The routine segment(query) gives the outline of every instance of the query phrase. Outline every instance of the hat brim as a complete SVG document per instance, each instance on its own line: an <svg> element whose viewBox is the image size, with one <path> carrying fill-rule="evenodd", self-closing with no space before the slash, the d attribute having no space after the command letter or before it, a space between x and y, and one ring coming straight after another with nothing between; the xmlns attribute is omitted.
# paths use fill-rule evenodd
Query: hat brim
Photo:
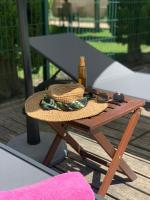
<svg viewBox="0 0 150 200"><path fill-rule="evenodd" d="M43 110L40 106L40 101L43 99L43 95L45 94L45 91L43 91L35 93L26 100L25 105L25 111L27 114L29 116L33 118L45 121L52 122L64 121L68 121L90 117L98 114L105 110L108 106L108 104L106 103L97 103L93 100L90 100L87 105L86 107L76 111L67 111L49 110Z"/></svg>

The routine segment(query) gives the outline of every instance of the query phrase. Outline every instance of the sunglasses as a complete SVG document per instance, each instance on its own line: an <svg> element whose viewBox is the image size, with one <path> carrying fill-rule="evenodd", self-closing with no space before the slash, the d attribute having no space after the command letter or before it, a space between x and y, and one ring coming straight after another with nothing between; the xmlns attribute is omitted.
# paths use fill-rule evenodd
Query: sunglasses
<svg viewBox="0 0 150 200"><path fill-rule="evenodd" d="M91 97L97 100L95 101L98 103L112 103L117 105L121 105L119 104L126 101L123 99L125 99L123 94L121 93L114 93L112 97L112 98L107 95L107 93L99 92L95 91L97 92L93 91L95 92L90 93Z"/></svg>

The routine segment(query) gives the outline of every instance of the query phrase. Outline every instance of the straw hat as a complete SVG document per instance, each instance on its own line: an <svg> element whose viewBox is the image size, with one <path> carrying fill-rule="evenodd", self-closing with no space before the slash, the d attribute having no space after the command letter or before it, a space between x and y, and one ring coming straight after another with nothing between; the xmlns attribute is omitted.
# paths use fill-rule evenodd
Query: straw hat
<svg viewBox="0 0 150 200"><path fill-rule="evenodd" d="M57 101L59 101L65 103L70 103L76 100L83 98L84 93L85 89L83 85L76 83L78 84L56 84L49 86L48 91L49 89L49 95L54 99Z"/></svg>
<svg viewBox="0 0 150 200"><path fill-rule="evenodd" d="M55 99L56 101L60 101L65 103L69 103L75 100L77 100L83 98L84 91L84 87L82 85L78 84L56 84L58 85L53 85L48 88L48 90L42 91L35 93L26 100L25 105L25 110L28 116L41 120L46 121L53 122L64 121L68 121L90 117L98 114L107 108L108 104L106 103L96 103L95 100L89 100L87 104L84 108L74 111L70 111L50 110L43 110L40 105L40 103L43 98L45 93L49 94L51 98Z"/></svg>

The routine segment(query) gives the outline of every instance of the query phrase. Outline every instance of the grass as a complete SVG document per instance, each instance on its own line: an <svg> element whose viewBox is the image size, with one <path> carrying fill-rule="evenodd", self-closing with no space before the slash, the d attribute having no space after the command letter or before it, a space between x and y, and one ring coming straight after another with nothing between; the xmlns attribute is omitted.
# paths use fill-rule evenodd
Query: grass
<svg viewBox="0 0 150 200"><path fill-rule="evenodd" d="M127 53L127 45L120 44L120 43L118 44L114 42L108 42L110 43L102 42L97 42L99 43L95 42L87 42L98 50L107 54L114 53L112 54L121 53Z"/></svg>
<svg viewBox="0 0 150 200"><path fill-rule="evenodd" d="M89 32L78 34L76 34L80 37L92 37L90 38L95 37L100 37L101 39L101 37L105 38L109 38L113 36L112 35L109 30L104 30L106 29L103 30L99 32Z"/></svg>
<svg viewBox="0 0 150 200"><path fill-rule="evenodd" d="M98 50L109 55L120 53L127 53L127 45L121 44L122 43L117 43L116 44L115 39L112 35L109 30L102 30L101 32L95 33L89 32L81 34L77 34L79 37L84 39L87 40L90 45L94 47Z"/></svg>
<svg viewBox="0 0 150 200"><path fill-rule="evenodd" d="M32 75L33 85L36 86L41 82L43 81L43 66L40 66L39 69L38 73L32 73ZM52 75L54 75L57 70L57 68L52 64L51 64L49 69L49 73ZM18 72L18 76L20 79L24 79L24 74L23 69L20 68L16 71Z"/></svg>
<svg viewBox="0 0 150 200"><path fill-rule="evenodd" d="M114 55L118 53L127 53L128 49L128 45L126 44L118 43L115 41L115 37L113 36L109 30L105 30L105 29L100 32L97 33L93 32L88 32L80 34L77 34L80 38L87 39L88 43L94 47L98 50L109 55L110 54L114 54ZM150 45L141 45L141 49L143 53L148 52L150 52Z"/></svg>
<svg viewBox="0 0 150 200"><path fill-rule="evenodd" d="M146 53L150 52L150 45L141 45L141 49L143 53Z"/></svg>

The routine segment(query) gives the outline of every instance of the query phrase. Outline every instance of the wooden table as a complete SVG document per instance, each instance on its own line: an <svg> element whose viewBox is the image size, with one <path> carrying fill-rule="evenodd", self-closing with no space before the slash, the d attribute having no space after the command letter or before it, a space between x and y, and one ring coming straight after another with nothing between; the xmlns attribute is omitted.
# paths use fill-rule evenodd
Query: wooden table
<svg viewBox="0 0 150 200"><path fill-rule="evenodd" d="M56 123L49 122L49 124L57 133L52 145L49 150L43 163L46 165L51 161L56 150L62 138L70 145L79 153L82 158L88 158L104 165L108 167L108 170L100 187L98 192L101 196L105 196L109 186L117 170L124 173L128 178L131 182L137 178L135 174L122 157L125 151L131 137L133 133L140 116L140 107L144 106L144 101L142 100L125 96L125 101L122 103L109 103L108 108L104 111L96 116L84 119L67 122L54 122ZM105 151L112 159L111 163L105 162L107 161L102 160L96 156L82 148L79 143L72 138L67 131L67 126L75 127L79 129L85 130L93 136L97 142ZM112 121L124 116L129 113L131 114L128 122L120 140L119 144L117 149L112 145L108 139L103 133L99 131L99 127L100 127ZM112 92L107 95L112 96Z"/></svg>

